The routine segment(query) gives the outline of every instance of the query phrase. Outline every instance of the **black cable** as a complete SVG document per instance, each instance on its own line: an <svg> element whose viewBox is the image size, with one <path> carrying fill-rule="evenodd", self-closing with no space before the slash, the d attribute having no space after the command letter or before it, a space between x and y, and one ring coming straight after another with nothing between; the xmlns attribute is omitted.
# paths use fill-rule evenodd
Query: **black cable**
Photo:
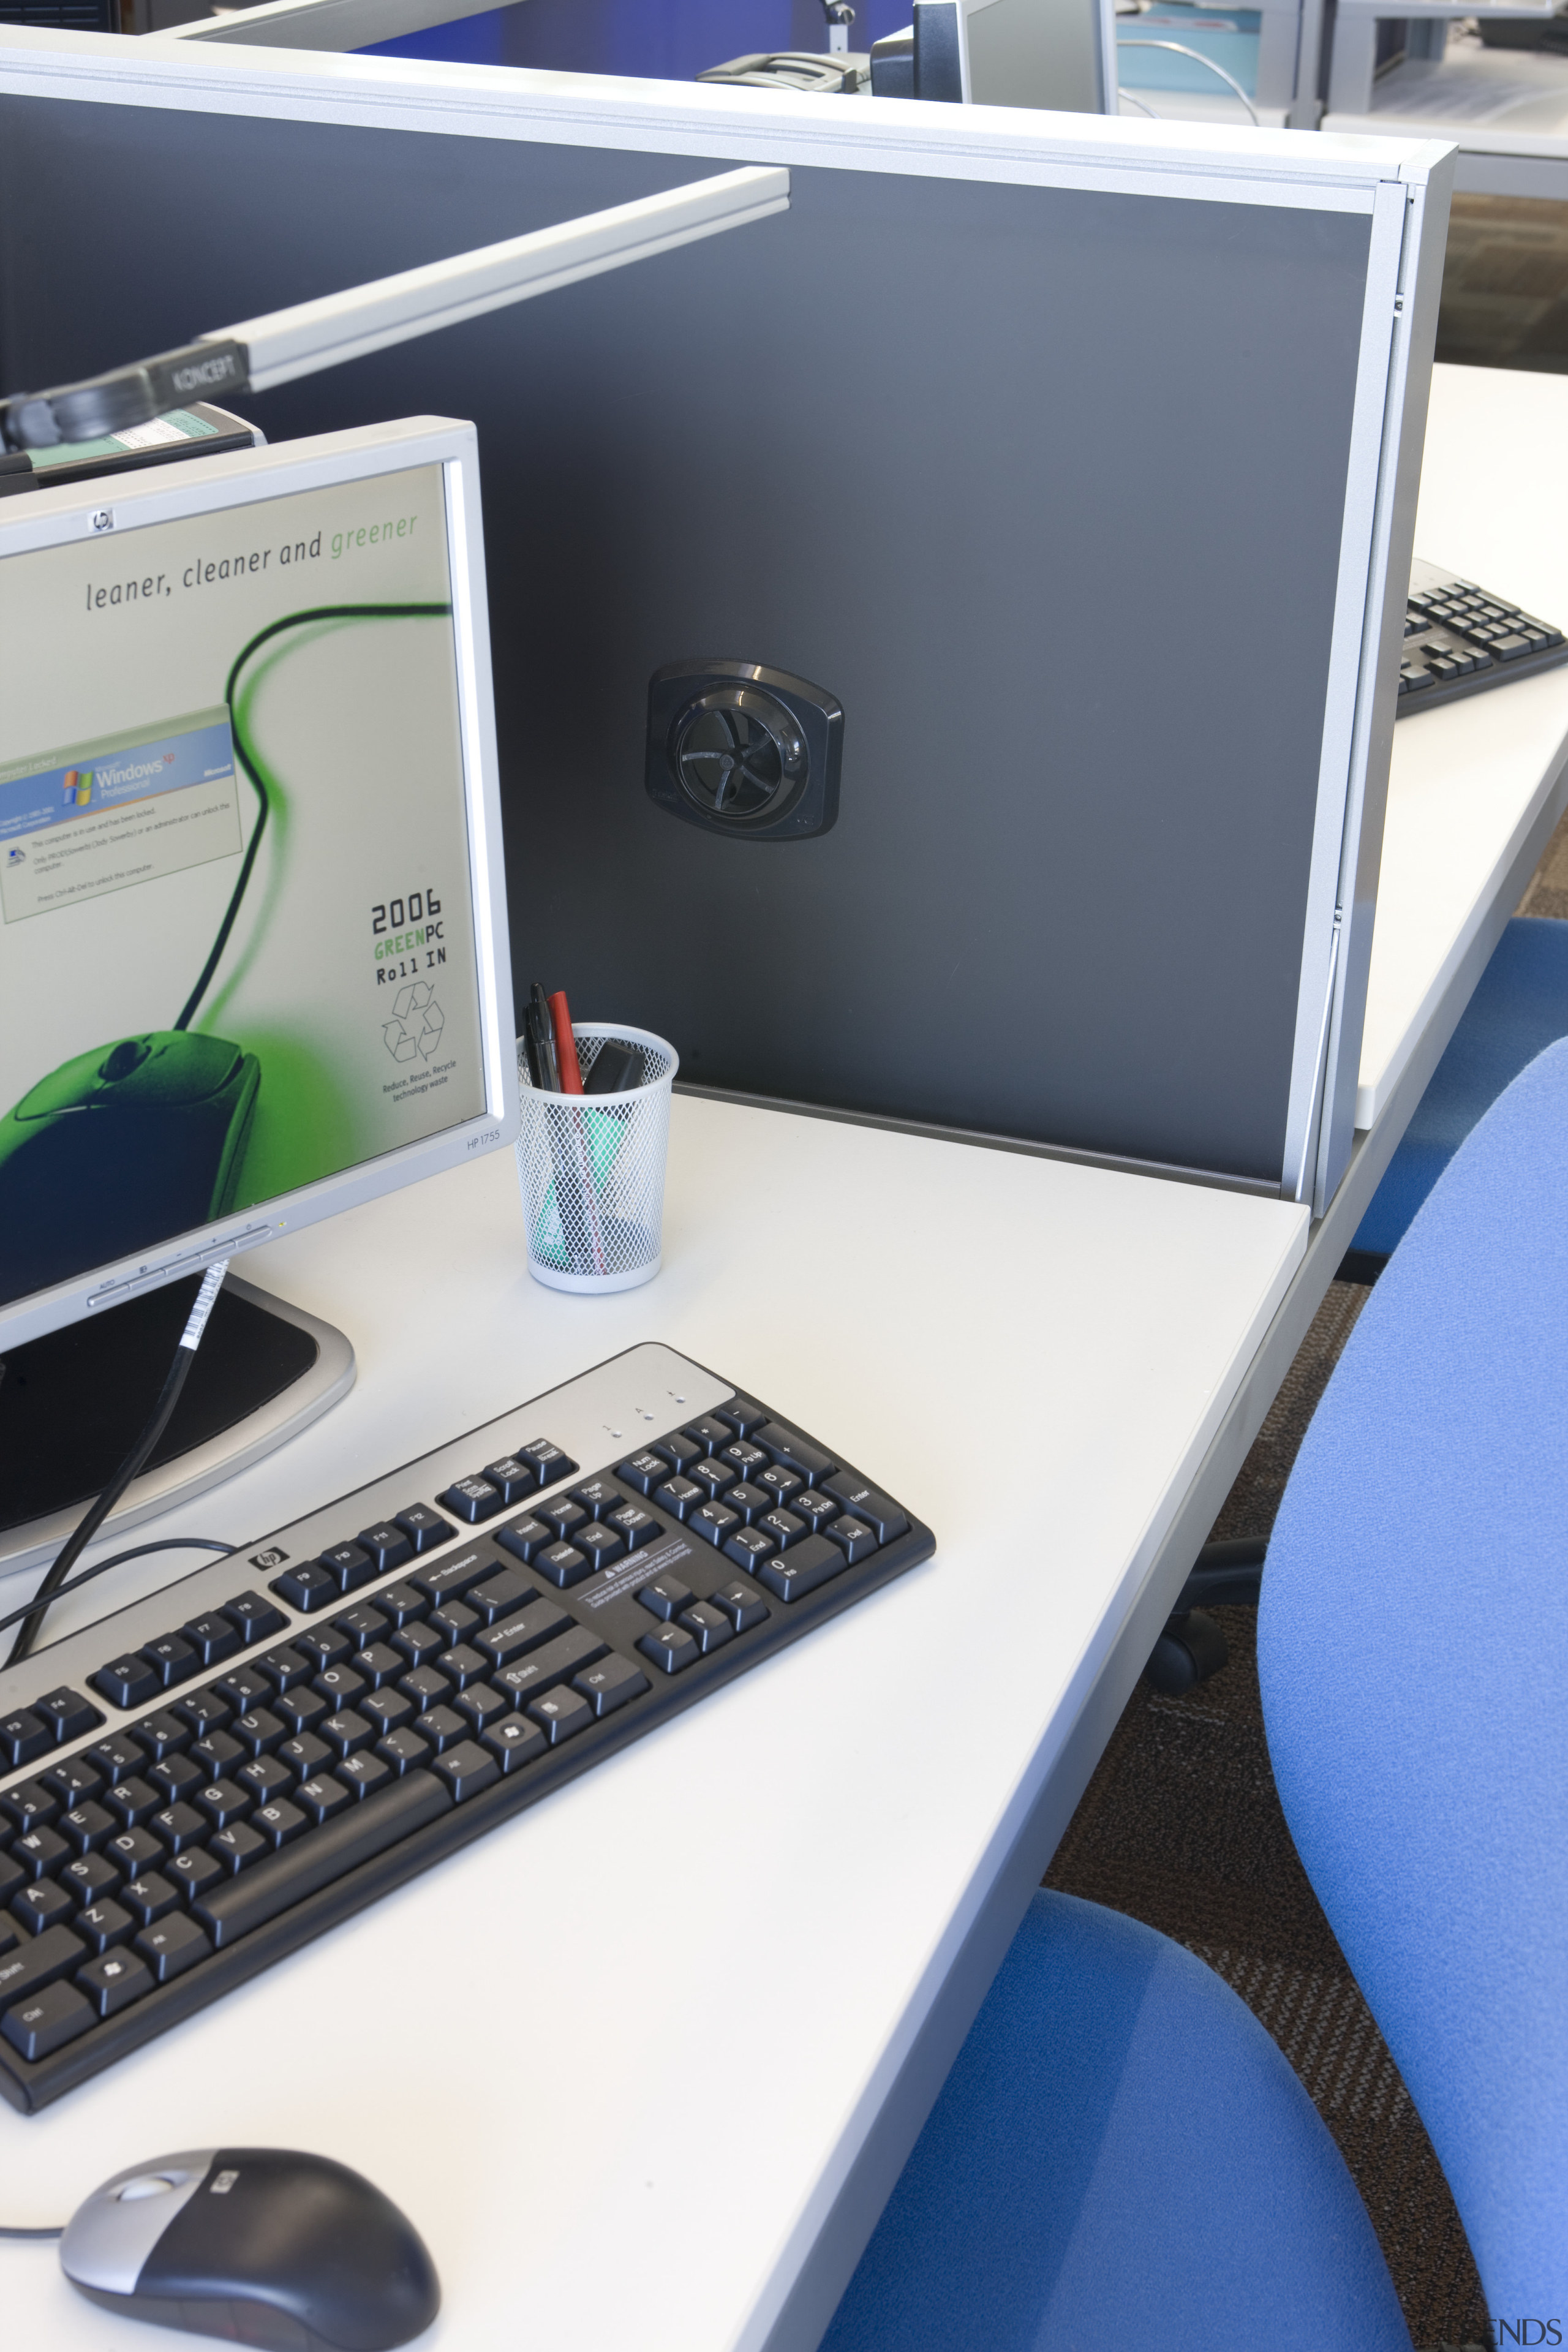
<svg viewBox="0 0 1568 2352"><path fill-rule="evenodd" d="M259 813L233 893L204 968L190 996L174 1025L176 1031L185 1031L210 983L228 940L251 875L271 806L265 781L244 738L235 709L235 693L241 669L260 646L282 631L324 620L377 617L433 617L450 614L453 607L447 604L430 604L345 605L312 608L274 622L253 636L236 657L226 682L223 699L229 709L231 730L236 751L259 802Z"/></svg>
<svg viewBox="0 0 1568 2352"><path fill-rule="evenodd" d="M30 1654L48 1609L70 1570L152 1454L176 1404L228 1264L226 1258L207 1269L153 1411L134 1446L65 1543L28 1605L5 1667L16 1667Z"/></svg>
<svg viewBox="0 0 1568 2352"><path fill-rule="evenodd" d="M34 2227L22 2227L0 2225L0 2238L15 2240L58 2240L63 2236L66 2225Z"/></svg>
<svg viewBox="0 0 1568 2352"><path fill-rule="evenodd" d="M74 1593L94 1579L134 1559L176 1549L196 1549L226 1556L233 1555L238 1548L216 1539L174 1538L167 1538L125 1549L89 1568L55 1591L56 1601ZM37 1604L30 1601L10 1614L0 1618L0 1633L24 1620Z"/></svg>

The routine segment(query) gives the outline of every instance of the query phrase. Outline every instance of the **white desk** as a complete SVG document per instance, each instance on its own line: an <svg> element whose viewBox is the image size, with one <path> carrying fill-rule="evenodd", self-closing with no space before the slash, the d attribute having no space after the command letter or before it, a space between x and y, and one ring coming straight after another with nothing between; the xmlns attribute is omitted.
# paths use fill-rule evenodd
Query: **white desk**
<svg viewBox="0 0 1568 2352"><path fill-rule="evenodd" d="M937 1528L938 1556L855 1612L32 2120L0 2110L4 2219L58 2219L115 2167L179 2147L248 2140L314 2147L363 2168L417 2219L445 2278L448 2304L429 2341L476 2352L569 2342L576 2352L794 2352L812 2345L1189 1565L1460 1006L1465 965L1414 925L1373 963L1374 1011L1395 986L1426 1013L1332 1211L1309 1243L1305 1212L1289 1205L842 1125L677 1099L665 1273L647 1290L592 1304L545 1294L527 1279L510 1163L497 1158L278 1245L246 1269L350 1330L361 1355L356 1391L285 1452L171 1518L168 1532L254 1534L643 1337L661 1337L737 1378L867 1465ZM1435 404L1421 545L1555 613L1568 608L1529 554L1543 506L1512 498L1510 536L1465 535L1462 469L1531 484L1568 387L1445 373ZM1458 930L1507 915L1507 844L1550 820L1566 704L1517 751L1512 802L1453 856ZM8 2337L62 2352L131 2352L125 2328L68 2293L50 2246L0 2248ZM1483 719L1512 740L1514 701L1568 683L1546 680L1400 724L1395 768L1417 794L1448 732ZM788 1276L810 1271L853 1311L826 1341L788 1307ZM1421 832L1418 804L1389 837L1385 904ZM1466 439L1478 404L1500 423L1479 446ZM191 2340L145 2330L147 2352Z"/></svg>

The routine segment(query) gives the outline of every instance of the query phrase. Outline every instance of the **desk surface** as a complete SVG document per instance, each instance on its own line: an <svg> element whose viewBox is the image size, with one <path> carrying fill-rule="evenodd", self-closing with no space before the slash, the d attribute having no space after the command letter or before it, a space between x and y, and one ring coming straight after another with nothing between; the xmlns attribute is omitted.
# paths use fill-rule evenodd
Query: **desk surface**
<svg viewBox="0 0 1568 2352"><path fill-rule="evenodd" d="M1568 665L1558 670L1398 720L1395 730L1358 1093L1356 1127L1369 1129L1379 1116L1546 802L1561 789L1568 747ZM1415 545L1417 555L1442 564L1568 628L1568 377L1441 365L1435 373Z"/></svg>
<svg viewBox="0 0 1568 2352"><path fill-rule="evenodd" d="M676 1099L664 1273L647 1289L601 1302L558 1297L530 1281L510 1155L499 1155L258 1253L246 1271L347 1328L361 1356L355 1391L289 1448L179 1514L176 1531L247 1537L645 1337L660 1337L744 1382L868 1465L938 1530L938 1556L848 1615L32 2120L0 2112L5 2220L55 2220L121 2164L216 2142L308 2145L364 2168L418 2220L447 2288L432 2344L710 2352L760 2342L1016 1816L1051 1769L1079 1703L1304 1249L1306 1213L1280 1203L817 1120ZM130 2344L121 2325L73 2296L48 2246L3 2249L7 2337L68 2352ZM830 1339L785 1306L790 1276L807 1276L848 1308ZM191 2340L148 2330L145 2352Z"/></svg>
<svg viewBox="0 0 1568 2352"><path fill-rule="evenodd" d="M660 1337L749 1385L861 1461L937 1528L937 1557L851 1613L33 2120L0 2111L4 2220L58 2220L114 2168L174 2148L226 2141L310 2146L363 2168L416 2217L447 2282L447 2308L429 2340L471 2352L567 2340L580 2352L758 2352L1023 1821L1064 1767L1068 1738L1307 1246L1306 1212L1286 1204L822 1121L677 1098L663 1275L646 1290L592 1303L545 1293L528 1279L510 1159L501 1155L274 1246L246 1271L348 1329L361 1359L355 1391L287 1450L165 1521L166 1532L251 1537L644 1337ZM1568 610L1530 551L1542 500L1495 538L1444 478L1473 460L1473 418L1504 474L1526 428L1540 449L1568 387L1446 372L1435 402L1421 546L1550 611ZM1545 679L1401 724L1396 761L1413 808L1392 824L1384 897L1396 910L1444 733L1524 730L1509 785L1541 810L1541 765L1568 724L1513 715L1568 684ZM9 2332L57 2352L106 2352L130 2336L65 2288L51 2246L0 2251ZM1447 950L1417 933L1415 885L1373 971L1378 1019L1426 1002ZM825 1341L783 1304L804 1274L854 1309ZM1465 853L1448 927L1484 903L1489 866ZM191 2339L146 2330L147 2352ZM1492 812L1488 841L1524 819Z"/></svg>

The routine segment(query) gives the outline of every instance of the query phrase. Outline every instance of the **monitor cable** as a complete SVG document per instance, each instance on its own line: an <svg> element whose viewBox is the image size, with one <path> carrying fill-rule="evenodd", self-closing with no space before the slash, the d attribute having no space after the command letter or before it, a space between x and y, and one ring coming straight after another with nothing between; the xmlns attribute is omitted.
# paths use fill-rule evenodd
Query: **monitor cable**
<svg viewBox="0 0 1568 2352"><path fill-rule="evenodd" d="M89 1508L50 1567L32 1601L8 1622L22 1622L6 1663L6 1668L16 1666L31 1654L47 1612L75 1564L145 1465L164 1431L181 1394L229 1263L224 1258L207 1267L152 1415L118 1470Z"/></svg>

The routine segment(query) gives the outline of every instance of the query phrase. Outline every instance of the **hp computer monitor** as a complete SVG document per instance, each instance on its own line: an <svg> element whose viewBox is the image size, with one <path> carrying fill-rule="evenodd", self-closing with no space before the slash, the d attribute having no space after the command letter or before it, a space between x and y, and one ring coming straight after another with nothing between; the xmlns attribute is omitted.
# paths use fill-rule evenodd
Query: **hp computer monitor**
<svg viewBox="0 0 1568 2352"><path fill-rule="evenodd" d="M1067 111L1116 113L1118 108L1113 0L916 0L911 27L875 43L871 53L873 94L946 101Z"/></svg>
<svg viewBox="0 0 1568 2352"><path fill-rule="evenodd" d="M515 1077L475 437L472 426L426 417L8 499L0 508L0 1349L25 1341L503 1142L516 1130Z"/></svg>

